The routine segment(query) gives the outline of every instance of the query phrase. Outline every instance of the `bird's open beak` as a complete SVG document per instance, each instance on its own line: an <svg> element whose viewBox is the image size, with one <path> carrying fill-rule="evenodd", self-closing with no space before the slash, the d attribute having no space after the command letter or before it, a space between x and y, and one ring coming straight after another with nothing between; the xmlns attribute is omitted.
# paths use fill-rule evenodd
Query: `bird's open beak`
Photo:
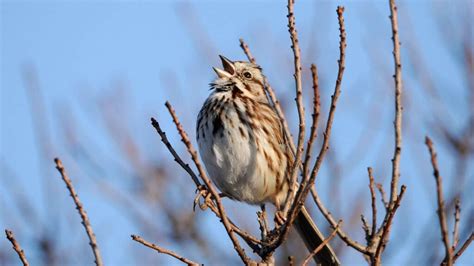
<svg viewBox="0 0 474 266"><path fill-rule="evenodd" d="M235 67L233 62L225 57L221 55L218 56L222 59L222 63L224 70L222 70L218 68L213 67L214 70L219 78L228 78L232 77L235 73Z"/></svg>

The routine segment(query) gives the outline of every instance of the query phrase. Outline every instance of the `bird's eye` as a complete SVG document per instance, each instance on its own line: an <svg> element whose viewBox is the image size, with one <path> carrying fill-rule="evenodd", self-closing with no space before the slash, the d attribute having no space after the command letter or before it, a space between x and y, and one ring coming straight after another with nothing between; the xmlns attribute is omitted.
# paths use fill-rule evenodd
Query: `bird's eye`
<svg viewBox="0 0 474 266"><path fill-rule="evenodd" d="M250 79L252 78L252 74L251 73L247 71L248 72L244 72L243 75L245 78Z"/></svg>

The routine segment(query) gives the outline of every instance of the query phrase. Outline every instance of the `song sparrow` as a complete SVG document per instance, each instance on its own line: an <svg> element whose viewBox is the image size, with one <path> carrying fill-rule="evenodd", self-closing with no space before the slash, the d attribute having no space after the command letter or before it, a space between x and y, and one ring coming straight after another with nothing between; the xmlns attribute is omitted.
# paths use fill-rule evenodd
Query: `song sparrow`
<svg viewBox="0 0 474 266"><path fill-rule="evenodd" d="M220 55L224 69L213 68L219 78L210 83L212 92L205 102L198 116L196 134L200 153L210 177L219 189L229 198L253 204L263 204L268 202L274 204L278 210L282 208L288 194L288 176L290 167L293 163L293 156L286 143L281 124L279 119L269 102L264 91L264 79L261 68L256 64L240 61L233 62ZM296 219L295 225L310 251L314 250L323 240L323 236L311 219L304 206ZM316 255L316 261L325 265L338 265L339 261L330 247L326 245L324 249Z"/></svg>

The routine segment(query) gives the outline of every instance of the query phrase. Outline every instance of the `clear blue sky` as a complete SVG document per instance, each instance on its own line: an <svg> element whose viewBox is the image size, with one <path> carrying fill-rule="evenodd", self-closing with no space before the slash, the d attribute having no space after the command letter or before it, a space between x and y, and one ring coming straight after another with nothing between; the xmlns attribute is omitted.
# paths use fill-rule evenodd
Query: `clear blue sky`
<svg viewBox="0 0 474 266"><path fill-rule="evenodd" d="M208 84L214 76L211 66L218 65L218 53L233 59L244 59L237 42L241 36L246 40L280 96L287 102L292 100L291 51L286 25L286 3L270 1L244 1L225 3L218 1L191 2L191 13L186 2L174 1L143 2L115 1L1 1L0 8L0 142L0 158L19 178L18 182L30 191L28 196L40 213L47 208L42 202L40 164L45 162L38 159L33 123L21 68L32 65L36 69L47 109L47 119L43 122L51 133L55 153L62 155L67 152L62 147L63 136L58 135L58 107L66 105L78 114L79 135L87 135L99 146L113 154L113 144L103 133L88 102L103 95L117 84L125 84L126 95L134 108L124 119L134 130L134 138L147 139L139 142L151 156L162 147L153 142L150 150L150 139L156 138L148 123L149 116L156 116L163 122L173 141L178 142L163 105L167 99L173 103L192 136L195 116L208 93ZM314 62L319 66L324 99L327 103L336 75L338 44L337 22L335 12L337 4L346 5L347 62L342 95L336 117L333 148L344 163L351 160L349 150L357 145L358 135L372 119L383 119L382 124L371 129L375 132L373 141L366 148L368 156L345 174L345 181L341 188L350 199L358 196L350 192L354 184L366 186L366 166L373 166L378 176L389 174L391 152L392 94L386 94L385 98L375 98L391 80L392 66L390 28L386 1L298 1L295 9L305 67ZM473 1L465 1L458 5L445 1L402 1L400 5L401 18L409 14L410 20L401 20L400 32L403 50L414 43L422 44L421 57L428 63L431 74L442 81L440 95L445 99L452 129L463 127L468 106L464 100L468 96L462 72L446 51L460 49L455 39L449 49L437 30L436 17L463 16L462 8L472 20ZM423 140L428 124L432 121L416 82L411 82L407 96L413 107L406 108L405 117L414 121L405 127L421 127L413 137L407 137L402 162L402 182L410 187L404 203L412 207L402 207L399 220L405 215L420 215L414 226L424 226L434 215L434 184ZM77 181L81 196L96 226L106 232L106 223L121 215L98 200L103 200L91 186L91 181ZM120 262L130 262L122 252L131 246L127 237L137 229L118 218L119 223L114 229L121 228L123 234L102 241L105 263L115 265ZM0 225L16 228L6 211L11 209L11 197L5 196L8 189L0 178ZM455 168L450 152L439 143L440 165L448 180ZM392 250L390 263L408 262L413 254L406 250L413 248L408 242L408 248L400 252ZM466 223L473 207L472 198L464 197L463 218ZM65 207L71 203L61 184L56 184L57 192L65 202L51 204ZM412 66L405 59L404 78L412 81ZM468 167L468 181L461 185L472 190L473 165ZM361 256L350 253L345 261L363 262ZM393 234L404 234L406 224L399 222ZM472 249L460 262L474 261ZM382 106L377 114L369 115L373 105ZM433 245L442 246L439 238L435 236ZM455 33L463 29L460 25L451 29ZM341 203L344 209L351 209L351 204ZM329 182L322 171L322 184ZM322 192L323 197L329 201L331 196ZM403 59L407 58L407 50L402 51ZM2 239L0 247L5 249L6 243ZM25 250L34 249L25 243ZM193 31L200 28L206 32ZM472 23L468 28L472 33ZM78 174L80 170L70 170Z"/></svg>

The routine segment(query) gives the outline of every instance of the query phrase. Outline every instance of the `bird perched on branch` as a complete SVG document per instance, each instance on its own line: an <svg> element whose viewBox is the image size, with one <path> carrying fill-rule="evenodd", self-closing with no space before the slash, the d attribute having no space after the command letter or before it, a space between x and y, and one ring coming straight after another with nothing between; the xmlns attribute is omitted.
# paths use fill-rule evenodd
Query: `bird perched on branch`
<svg viewBox="0 0 474 266"><path fill-rule="evenodd" d="M196 134L200 153L210 177L219 189L227 196L232 199L256 205L271 203L280 211L287 200L289 185L289 176L294 159L293 155L286 141L279 118L267 98L264 88L264 78L261 68L256 64L240 61L233 62L221 55L223 69L214 68L218 78L210 84L212 92L205 102L198 116ZM298 232L303 239L308 249L312 252L325 239L303 206L294 223ZM340 264L335 254L329 245L325 245L323 249L315 256L316 261L323 265L336 265Z"/></svg>

